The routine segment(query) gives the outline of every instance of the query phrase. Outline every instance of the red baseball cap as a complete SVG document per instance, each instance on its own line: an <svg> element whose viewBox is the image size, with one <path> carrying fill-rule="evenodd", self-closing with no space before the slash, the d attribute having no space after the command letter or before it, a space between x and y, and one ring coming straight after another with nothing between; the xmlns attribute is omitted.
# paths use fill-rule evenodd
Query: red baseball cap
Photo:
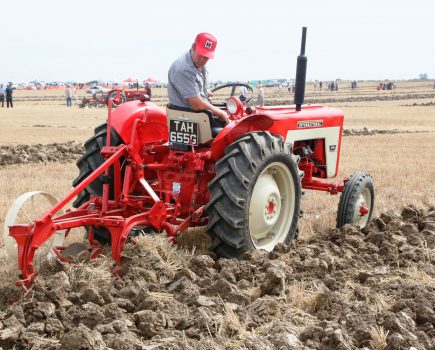
<svg viewBox="0 0 435 350"><path fill-rule="evenodd" d="M207 57L211 59L215 58L214 57L214 53L217 45L217 41L215 37L212 35L208 33L199 33L196 37L195 41L196 49L196 54Z"/></svg>

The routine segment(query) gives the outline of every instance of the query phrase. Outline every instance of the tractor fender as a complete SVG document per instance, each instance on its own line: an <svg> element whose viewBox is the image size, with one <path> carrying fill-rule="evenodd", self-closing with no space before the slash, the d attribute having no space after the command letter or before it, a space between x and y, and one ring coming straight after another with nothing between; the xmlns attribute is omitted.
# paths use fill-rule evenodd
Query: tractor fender
<svg viewBox="0 0 435 350"><path fill-rule="evenodd" d="M223 157L226 147L232 143L239 137L244 134L256 131L264 131L270 128L273 124L273 120L270 116L263 114L254 114L239 120L238 120L226 126L218 135L213 142L211 146L212 159L216 161Z"/></svg>
<svg viewBox="0 0 435 350"><path fill-rule="evenodd" d="M129 144L131 142L132 130L136 119L142 120L146 120L146 127L138 127L136 139L144 143L155 142L159 141L166 142L168 141L168 124L165 110L150 101L143 103L136 99L135 101L127 102L112 110L111 117L112 128L114 128L125 144Z"/></svg>

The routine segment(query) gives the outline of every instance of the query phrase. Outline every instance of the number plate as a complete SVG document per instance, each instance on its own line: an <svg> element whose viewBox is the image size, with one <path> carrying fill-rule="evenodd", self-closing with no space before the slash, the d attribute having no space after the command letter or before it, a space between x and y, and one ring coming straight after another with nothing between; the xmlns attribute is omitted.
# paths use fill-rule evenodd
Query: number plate
<svg viewBox="0 0 435 350"><path fill-rule="evenodd" d="M180 120L172 120L171 118L170 122L169 135L169 139L171 143L185 144L190 145L188 144L198 145L198 125L196 122Z"/></svg>

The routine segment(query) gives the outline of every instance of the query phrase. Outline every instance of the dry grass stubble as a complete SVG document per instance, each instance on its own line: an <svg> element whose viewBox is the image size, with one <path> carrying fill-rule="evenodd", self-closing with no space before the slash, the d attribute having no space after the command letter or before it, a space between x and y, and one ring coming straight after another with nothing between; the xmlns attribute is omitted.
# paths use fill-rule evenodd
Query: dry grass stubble
<svg viewBox="0 0 435 350"><path fill-rule="evenodd" d="M336 104L336 107L343 111L345 117L344 124L344 128L362 129L365 127L373 129L396 129L416 131L426 130L429 131L435 131L435 116L434 107L420 106L404 106L404 104L420 103L433 101L433 99L423 100L410 100L388 101L358 102L341 106L343 104ZM328 104L333 107L335 104Z"/></svg>
<svg viewBox="0 0 435 350"><path fill-rule="evenodd" d="M367 172L373 177L376 191L376 201L375 214L389 210L397 210L408 204L421 205L429 205L435 203L435 167L433 163L435 156L435 133L430 133L343 137L342 148L338 178L349 176L353 173L359 171ZM304 212L304 216L301 221L301 239L309 238L314 232L321 232L327 228L335 226L335 222L339 197L315 191L306 191L302 201L302 208Z"/></svg>
<svg viewBox="0 0 435 350"><path fill-rule="evenodd" d="M94 128L105 121L107 117L107 109L80 109L77 107L67 108L62 105L45 103L45 104L32 105L28 102L25 104L16 103L13 109L0 109L0 145L35 144L47 144L56 142L77 141L84 142L93 132Z"/></svg>

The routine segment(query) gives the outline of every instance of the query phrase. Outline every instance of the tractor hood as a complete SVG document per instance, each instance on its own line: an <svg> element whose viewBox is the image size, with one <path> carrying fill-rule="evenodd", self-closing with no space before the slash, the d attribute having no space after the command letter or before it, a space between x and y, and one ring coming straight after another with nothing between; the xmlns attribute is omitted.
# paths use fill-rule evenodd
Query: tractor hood
<svg viewBox="0 0 435 350"><path fill-rule="evenodd" d="M279 120L285 118L285 119L290 118L297 120L311 120L319 118L328 123L331 122L336 126L343 121L343 112L340 110L335 108L322 106L323 105L303 105L301 111L297 111L295 105L281 105L283 106L278 106L256 107L256 114L266 114L274 120Z"/></svg>
<svg viewBox="0 0 435 350"><path fill-rule="evenodd" d="M302 132L306 134L308 130L331 128L335 128L341 136L343 124L343 112L338 109L319 105L303 105L301 111L296 111L296 105L287 105L283 106L256 107L255 113L231 123L217 136L212 145L212 155L215 160L220 159L223 155L226 147L243 134L255 131L268 131L276 135L280 135L287 141L289 130ZM319 131L313 131L314 134Z"/></svg>

